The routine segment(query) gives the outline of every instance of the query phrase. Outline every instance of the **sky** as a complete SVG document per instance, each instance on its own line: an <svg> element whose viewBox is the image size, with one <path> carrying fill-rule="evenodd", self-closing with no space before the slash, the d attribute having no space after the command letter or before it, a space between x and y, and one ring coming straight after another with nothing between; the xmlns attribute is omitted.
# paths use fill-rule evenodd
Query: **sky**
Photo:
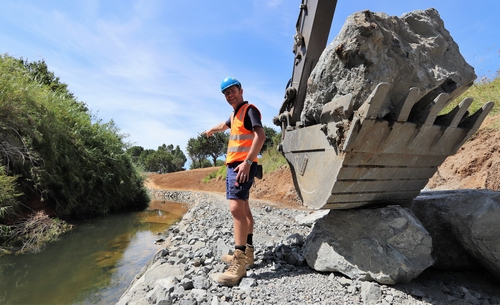
<svg viewBox="0 0 500 305"><path fill-rule="evenodd" d="M113 120L122 133L127 135L125 142L149 149L156 149L163 144L178 146L185 152L188 139L227 119L232 111L220 91L220 82L227 76L237 77L243 85L245 99L256 105L261 110L264 125L278 129L272 122L282 103L286 85L292 74L293 60L292 46L300 0L197 1L193 0L93 0L78 1L56 0L0 1L0 53L33 61L44 60L48 66L80 101L85 103L94 115L104 122ZM500 17L500 0L486 0L474 2L462 0L380 0L376 1L338 0L328 43L336 36L349 15L366 9L398 16L414 10L437 9L447 29L457 43L466 61L475 68L478 79L495 77L500 67Z"/></svg>

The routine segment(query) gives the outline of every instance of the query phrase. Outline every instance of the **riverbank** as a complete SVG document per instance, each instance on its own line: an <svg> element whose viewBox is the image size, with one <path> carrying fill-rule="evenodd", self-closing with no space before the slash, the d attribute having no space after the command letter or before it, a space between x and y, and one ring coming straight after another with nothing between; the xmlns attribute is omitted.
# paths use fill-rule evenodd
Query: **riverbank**
<svg viewBox="0 0 500 305"><path fill-rule="evenodd" d="M308 267L301 255L302 244L311 229L309 224L300 220L312 212L298 208L282 208L268 201L252 200L252 208L256 222L254 236L256 251L256 266L238 286L231 288L218 286L210 278L211 274L224 271L225 266L219 259L221 254L232 248L232 221L223 193L186 190L177 191L155 189L154 194L159 201L175 198L193 203L182 221L168 230L168 238L163 249L157 252L129 287L118 304L198 304L377 304L500 304L499 282L484 270L455 272L428 269L410 283L392 286L368 282L354 281L340 274L330 273L319 273Z"/></svg>

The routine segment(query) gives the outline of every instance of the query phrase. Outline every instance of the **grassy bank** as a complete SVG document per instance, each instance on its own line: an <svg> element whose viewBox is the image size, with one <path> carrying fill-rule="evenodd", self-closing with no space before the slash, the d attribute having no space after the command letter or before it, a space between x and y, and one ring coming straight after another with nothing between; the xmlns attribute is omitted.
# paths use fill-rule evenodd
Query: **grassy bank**
<svg viewBox="0 0 500 305"><path fill-rule="evenodd" d="M500 73L495 79L491 80L487 80L475 83L465 92L459 97L447 106L441 113L447 113L466 98L472 98L473 102L469 108L469 113L474 113L482 107L488 102L493 101L495 105L488 116L495 116L500 114ZM500 122L498 121L495 123L487 126L488 129L496 129L500 128Z"/></svg>

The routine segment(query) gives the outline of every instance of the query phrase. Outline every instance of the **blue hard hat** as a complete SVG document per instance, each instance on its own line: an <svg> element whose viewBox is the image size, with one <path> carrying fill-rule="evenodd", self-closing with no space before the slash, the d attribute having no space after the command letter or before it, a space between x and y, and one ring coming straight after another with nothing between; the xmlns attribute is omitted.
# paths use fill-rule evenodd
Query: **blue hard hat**
<svg viewBox="0 0 500 305"><path fill-rule="evenodd" d="M236 85L241 88L241 84L236 78L232 77L225 77L221 83L221 92L222 92L228 88L232 86Z"/></svg>

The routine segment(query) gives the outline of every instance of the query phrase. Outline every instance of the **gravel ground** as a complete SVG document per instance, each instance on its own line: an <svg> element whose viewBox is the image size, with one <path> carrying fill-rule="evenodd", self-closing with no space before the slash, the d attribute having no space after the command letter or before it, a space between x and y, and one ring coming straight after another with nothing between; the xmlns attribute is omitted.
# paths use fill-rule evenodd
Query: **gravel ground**
<svg viewBox="0 0 500 305"><path fill-rule="evenodd" d="M442 271L430 268L408 284L390 286L369 282L353 281L339 273L320 273L308 267L302 255L302 245L311 228L296 222L296 216L309 214L309 210L281 209L274 207L270 203L251 201L255 224L254 238L256 265L236 287L223 287L216 284L211 278L212 274L225 271L226 266L218 259L222 253L233 248L232 229L232 219L228 209L227 201L220 195L186 192L170 192L165 193L165 199L194 203L181 222L171 227L167 233L168 237L165 243L165 248L159 251L137 278L147 277L150 269L166 264L179 267L184 271L175 277L163 276L171 280L142 287L131 285L118 304L320 304L500 304L500 282L483 270L462 272Z"/></svg>

